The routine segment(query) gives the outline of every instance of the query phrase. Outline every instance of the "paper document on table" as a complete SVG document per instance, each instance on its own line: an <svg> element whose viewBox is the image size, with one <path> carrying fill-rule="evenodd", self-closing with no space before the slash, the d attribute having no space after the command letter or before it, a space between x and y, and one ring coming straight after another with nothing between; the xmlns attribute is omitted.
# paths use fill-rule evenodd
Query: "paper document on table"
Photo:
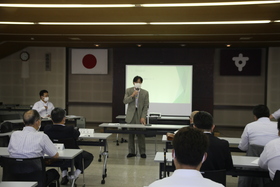
<svg viewBox="0 0 280 187"><path fill-rule="evenodd" d="M60 143L54 143L55 147L59 150L57 151L64 150L65 148L64 144Z"/></svg>
<svg viewBox="0 0 280 187"><path fill-rule="evenodd" d="M108 123L108 125L116 126L121 124L119 123Z"/></svg>
<svg viewBox="0 0 280 187"><path fill-rule="evenodd" d="M94 129L83 128L79 128L80 136L81 137L93 137L94 135Z"/></svg>
<svg viewBox="0 0 280 187"><path fill-rule="evenodd" d="M251 163L256 164L258 165L259 159L258 157L257 159L251 162Z"/></svg>
<svg viewBox="0 0 280 187"><path fill-rule="evenodd" d="M77 117L74 115L67 115L66 118L70 119L75 118Z"/></svg>

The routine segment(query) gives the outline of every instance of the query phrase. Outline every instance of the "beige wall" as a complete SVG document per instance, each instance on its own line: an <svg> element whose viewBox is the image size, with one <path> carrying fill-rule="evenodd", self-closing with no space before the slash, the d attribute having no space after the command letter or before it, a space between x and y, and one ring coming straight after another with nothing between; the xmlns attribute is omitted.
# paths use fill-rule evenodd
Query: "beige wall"
<svg viewBox="0 0 280 187"><path fill-rule="evenodd" d="M112 107L105 104L108 103L112 103L112 86L113 68L112 51L108 49L108 74L88 74L84 75L76 74L71 74L71 64L69 64L69 80L68 84L69 90L68 88L69 100L70 104L68 109L70 114L80 115L85 117L87 122L111 122L112 114ZM80 104L71 105L71 102L82 103Z"/></svg>
<svg viewBox="0 0 280 187"><path fill-rule="evenodd" d="M215 53L214 72L214 105L254 106L258 104L265 104L265 65L266 57L265 50L262 50L263 57L261 67L261 76L220 76L220 51L218 48ZM253 120L253 115L251 110L230 110L226 109L220 110L214 109L214 121L216 125L223 126L244 126Z"/></svg>
<svg viewBox="0 0 280 187"><path fill-rule="evenodd" d="M269 48L268 57L268 78L267 83L268 81L267 88L267 104L270 109L271 113L280 108L280 47L276 48L276 47L272 48Z"/></svg>
<svg viewBox="0 0 280 187"><path fill-rule="evenodd" d="M0 102L3 102L5 104L13 104L32 105L39 100L39 90L45 89L49 91L50 97L50 101L56 106L60 107L65 108L65 60L65 48L39 47L29 47L0 60ZM29 66L29 78L22 78L21 75L22 62L19 58L21 51L27 51L30 55L30 59L28 60ZM45 71L45 54L50 52L51 56L51 71Z"/></svg>

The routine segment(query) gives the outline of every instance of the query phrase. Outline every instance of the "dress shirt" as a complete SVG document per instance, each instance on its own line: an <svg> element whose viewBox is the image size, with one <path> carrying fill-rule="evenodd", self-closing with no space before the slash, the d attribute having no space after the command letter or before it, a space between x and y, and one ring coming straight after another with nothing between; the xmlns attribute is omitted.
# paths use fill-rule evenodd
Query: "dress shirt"
<svg viewBox="0 0 280 187"><path fill-rule="evenodd" d="M223 187L223 185L215 182L209 179L203 177L199 171L192 169L176 169L172 175L172 176L165 178L161 180L156 181L149 185L149 187Z"/></svg>
<svg viewBox="0 0 280 187"><path fill-rule="evenodd" d="M51 111L54 109L54 105L50 102L49 101L47 102L46 103L41 100L37 102L36 102L33 107L32 109L37 110L41 117L48 117L48 115L51 115ZM45 106L49 107L46 110Z"/></svg>
<svg viewBox="0 0 280 187"><path fill-rule="evenodd" d="M41 132L39 132L34 128L30 126L25 126L22 131L16 131L11 135L10 142L8 147L8 151L10 155L10 157L17 158L28 158L43 157L45 153L46 154L52 157L57 153L57 149L47 135Z"/></svg>
<svg viewBox="0 0 280 187"><path fill-rule="evenodd" d="M276 138L278 139L275 139L266 144L262 153L260 156L259 163L258 163L261 168L269 170L269 172L271 180L273 180L276 170L280 170L280 146L279 148L280 142L280 138Z"/></svg>
<svg viewBox="0 0 280 187"><path fill-rule="evenodd" d="M278 134L277 123L275 122L269 121L271 120L267 117L261 117L263 118L259 118L258 120L251 123L247 124L243 132L241 137L241 141L238 147L240 149L244 151L247 151L249 146L249 144L253 144L257 145L264 146L270 141L274 139L278 138Z"/></svg>
<svg viewBox="0 0 280 187"><path fill-rule="evenodd" d="M138 108L138 101L140 92L140 88L138 91L138 93L135 98L135 107ZM135 89L134 88L134 90L135 90Z"/></svg>
<svg viewBox="0 0 280 187"><path fill-rule="evenodd" d="M279 109L273 113L272 116L276 119L280 118L280 109Z"/></svg>

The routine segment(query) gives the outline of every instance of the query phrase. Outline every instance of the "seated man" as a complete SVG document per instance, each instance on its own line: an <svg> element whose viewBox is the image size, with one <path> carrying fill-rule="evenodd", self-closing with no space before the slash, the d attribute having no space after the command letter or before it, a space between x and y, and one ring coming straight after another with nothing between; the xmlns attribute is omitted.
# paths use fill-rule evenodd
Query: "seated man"
<svg viewBox="0 0 280 187"><path fill-rule="evenodd" d="M32 109L37 110L39 112L40 116L44 118L45 117L50 117L51 112L54 108L54 106L49 100L49 94L47 90L42 90L39 92L40 100L41 101L36 102L33 107Z"/></svg>
<svg viewBox="0 0 280 187"><path fill-rule="evenodd" d="M39 130L41 123L41 118L39 114L36 110L28 110L23 115L23 119L25 126L22 131L17 131L12 134L9 143L8 150L10 157L15 158L28 158L43 157L45 153L53 158L58 158L59 156L56 148L52 142L46 134L37 132ZM46 185L55 180L58 180L60 176L58 172L54 169L46 170Z"/></svg>
<svg viewBox="0 0 280 187"><path fill-rule="evenodd" d="M272 181L274 178L274 176L277 170L280 170L280 151L279 147L280 143L280 137L277 138L275 139L266 144L263 151L260 156L259 163L258 163L260 167L269 171L270 177ZM280 117L278 120L278 135L280 136Z"/></svg>
<svg viewBox="0 0 280 187"><path fill-rule="evenodd" d="M254 107L253 111L254 119L257 120L246 125L241 137L241 141L238 147L240 149L244 151L248 151L249 145L253 145L251 144L257 145L264 146L270 141L274 139L278 138L277 127L277 123L275 122L270 121L269 117L270 113L268 107L264 105L258 105ZM258 156L260 155L256 155L254 156Z"/></svg>
<svg viewBox="0 0 280 187"><path fill-rule="evenodd" d="M228 141L220 139L216 137L212 134L215 127L215 125L213 125L213 120L212 116L208 112L202 111L196 113L193 120L194 124L194 128L197 128L204 131L204 132L207 136L209 140L209 147L207 151L207 157L206 161L202 164L201 169L201 171L217 170L226 169L227 171L232 169L233 168L233 164L230 150Z"/></svg>
<svg viewBox="0 0 280 187"><path fill-rule="evenodd" d="M65 126L66 114L65 110L64 110L60 108L54 108L51 113L51 117L53 122L53 125L49 125L45 127L44 132L48 135L50 139L63 139L72 138L76 140L77 140L81 133L72 126ZM83 165L82 161L84 158L84 169L85 169L90 165L93 160L93 155L87 151L83 151L81 155L76 157L75 160L75 164L76 170L74 174L74 176L67 176L68 170L68 166L61 166L62 175L62 179L61 184L64 185L68 183L70 178L72 180L78 178L79 174L83 172Z"/></svg>
<svg viewBox="0 0 280 187"><path fill-rule="evenodd" d="M199 112L200 111L193 111L190 116L190 127L193 127L193 119L195 114ZM167 133L166 136L167 136L167 140L173 140L174 136L178 130L173 133Z"/></svg>
<svg viewBox="0 0 280 187"><path fill-rule="evenodd" d="M260 156L261 152L263 151L263 147L269 142L277 138L278 138L277 122L272 122L269 118L270 112L267 106L263 105L258 105L253 108L253 111L254 119L257 120L246 125L244 130L241 136L241 140L239 144L238 148L244 151L246 151L246 155L249 156ZM265 183L267 182L265 178L255 177L240 176L238 180L238 187L242 187L261 186Z"/></svg>
<svg viewBox="0 0 280 187"><path fill-rule="evenodd" d="M276 120L280 118L280 109L279 109L270 115L270 119L276 119Z"/></svg>
<svg viewBox="0 0 280 187"><path fill-rule="evenodd" d="M207 136L201 131L197 129L189 127L184 127L179 130L174 137L173 142L174 149L172 151L174 162L176 169L170 178L168 177L161 180L156 181L149 185L149 187L193 187L222 187L223 185L212 181L203 177L199 171L202 164L205 160L207 156L208 140Z"/></svg>

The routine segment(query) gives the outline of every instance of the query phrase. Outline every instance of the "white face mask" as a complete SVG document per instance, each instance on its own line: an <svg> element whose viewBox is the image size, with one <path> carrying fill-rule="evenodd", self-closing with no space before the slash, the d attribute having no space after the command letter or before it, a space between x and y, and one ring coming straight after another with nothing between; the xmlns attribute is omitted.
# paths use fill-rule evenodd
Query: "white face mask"
<svg viewBox="0 0 280 187"><path fill-rule="evenodd" d="M141 83L136 83L134 84L135 88L141 88Z"/></svg>
<svg viewBox="0 0 280 187"><path fill-rule="evenodd" d="M49 97L45 97L44 100L46 103L49 99Z"/></svg>

